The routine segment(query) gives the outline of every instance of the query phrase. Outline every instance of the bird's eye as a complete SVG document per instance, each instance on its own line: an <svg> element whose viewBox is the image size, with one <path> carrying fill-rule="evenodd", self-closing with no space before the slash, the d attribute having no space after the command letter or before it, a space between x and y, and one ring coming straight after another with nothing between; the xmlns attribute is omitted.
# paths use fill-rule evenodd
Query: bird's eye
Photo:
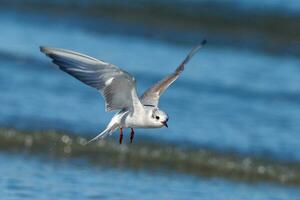
<svg viewBox="0 0 300 200"><path fill-rule="evenodd" d="M156 119L159 120L160 119L159 116L156 116Z"/></svg>

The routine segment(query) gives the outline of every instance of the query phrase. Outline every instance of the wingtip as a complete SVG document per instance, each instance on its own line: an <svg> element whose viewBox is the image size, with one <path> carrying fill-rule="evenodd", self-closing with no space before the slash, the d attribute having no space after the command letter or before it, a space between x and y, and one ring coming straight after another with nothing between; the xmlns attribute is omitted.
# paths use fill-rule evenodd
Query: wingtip
<svg viewBox="0 0 300 200"><path fill-rule="evenodd" d="M55 48L45 46L41 46L39 47L41 52L48 55L51 54L56 53L54 52L60 50Z"/></svg>
<svg viewBox="0 0 300 200"><path fill-rule="evenodd" d="M48 52L47 47L43 46L40 46L39 48L42 53L47 53Z"/></svg>
<svg viewBox="0 0 300 200"><path fill-rule="evenodd" d="M207 42L207 40L205 38L201 43L201 45L205 45Z"/></svg>

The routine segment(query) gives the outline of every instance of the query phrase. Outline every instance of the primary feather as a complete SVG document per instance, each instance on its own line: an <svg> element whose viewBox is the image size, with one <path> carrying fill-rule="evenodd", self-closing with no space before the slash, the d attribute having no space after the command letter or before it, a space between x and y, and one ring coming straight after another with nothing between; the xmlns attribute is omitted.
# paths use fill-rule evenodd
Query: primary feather
<svg viewBox="0 0 300 200"><path fill-rule="evenodd" d="M159 107L158 106L159 99L163 92L176 80L183 71L185 66L196 52L204 45L206 44L206 40L203 40L201 44L192 49L183 61L176 69L173 73L161 80L144 92L144 94L140 97L142 104L147 105L151 105L155 107Z"/></svg>
<svg viewBox="0 0 300 200"><path fill-rule="evenodd" d="M86 84L99 90L105 100L105 105L106 111L120 110L125 108L129 109L133 109L137 106L142 106L137 96L134 78L128 73L122 70L116 66L96 59L76 52L62 49L52 48L46 47L42 47L39 49L54 61L52 62L59 66L60 69Z"/></svg>

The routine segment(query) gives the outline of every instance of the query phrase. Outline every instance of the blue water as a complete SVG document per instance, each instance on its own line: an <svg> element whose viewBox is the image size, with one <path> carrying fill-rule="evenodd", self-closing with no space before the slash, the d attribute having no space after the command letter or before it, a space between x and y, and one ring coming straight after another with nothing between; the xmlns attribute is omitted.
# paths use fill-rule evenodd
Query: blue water
<svg viewBox="0 0 300 200"><path fill-rule="evenodd" d="M299 91L300 81L299 59L287 56L272 56L267 54L250 51L227 48L213 48L208 45L198 53L188 65L182 76L168 90L161 99L160 107L170 115L169 129L137 130L137 137L147 136L171 142L193 144L222 150L271 156L277 157L289 160L300 160L299 120L300 116L300 95ZM10 126L19 128L60 129L89 134L93 137L102 130L113 114L104 112L104 105L101 96L94 90L56 69L45 56L40 53L38 49L39 45L47 45L75 50L108 61L121 67L136 76L138 90L140 94L148 87L172 71L185 56L191 47L173 45L145 39L119 35L96 34L76 27L62 27L56 21L45 26L37 26L28 20L24 22L15 19L10 15L5 14L0 18L0 22L4 28L1 33L3 40L0 45L0 51L6 54L17 57L4 56L1 60L0 77L2 94L0 100L1 105L0 122L3 126Z"/></svg>
<svg viewBox="0 0 300 200"><path fill-rule="evenodd" d="M80 160L66 160L54 161L48 158L38 157L32 157L29 155L19 155L0 153L0 162L6 162L5 166L1 164L0 173L6 175L0 179L1 196L5 199L41 199L45 200L60 199L152 199L212 199L219 200L223 199L260 200L287 199L294 200L299 199L300 193L299 189L294 187L280 187L275 185L259 184L248 184L226 181L215 178L211 179L197 178L181 174L163 173L159 171L132 171L121 168L92 167L86 165L84 161Z"/></svg>
<svg viewBox="0 0 300 200"><path fill-rule="evenodd" d="M95 136L107 125L113 113L105 113L103 99L96 91L57 69L39 50L39 45L46 45L74 50L112 63L129 72L136 77L139 94L160 79L174 70L192 47L165 42L143 36L125 34L111 27L116 27L118 23L105 19L95 19L88 22L97 26L97 32L82 26L85 21L38 12L33 13L11 10L1 10L0 15L1 32L0 53L0 126L31 130L42 130L47 129L62 130L91 137ZM169 114L169 129L136 130L136 142L140 139L149 139L159 142L170 143L181 146L212 149L223 152L231 152L242 155L260 156L264 158L273 158L286 161L300 161L300 59L289 55L274 55L267 52L243 49L236 47L218 45L210 46L210 37L207 35L208 44L191 61L182 75L166 92L161 99L160 108ZM286 186L267 183L244 183L216 178L209 179L160 170L131 170L121 166L112 168L92 165L83 159L60 159L34 155L6 153L0 153L1 195L7 199L191 199L299 199L299 187ZM126 29L126 22L122 26ZM246 8L248 4L242 3Z"/></svg>

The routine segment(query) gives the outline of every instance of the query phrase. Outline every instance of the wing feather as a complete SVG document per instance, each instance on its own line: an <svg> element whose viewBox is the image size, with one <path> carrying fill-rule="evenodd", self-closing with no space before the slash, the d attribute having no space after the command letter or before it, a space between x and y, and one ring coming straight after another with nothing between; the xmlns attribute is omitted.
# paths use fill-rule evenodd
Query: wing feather
<svg viewBox="0 0 300 200"><path fill-rule="evenodd" d="M128 73L122 70L116 66L76 52L62 49L43 47L41 47L40 50L53 60L53 64L54 63L63 71L69 74L84 83L96 89L101 93L104 98L106 111L110 111L122 109L124 108L133 109L137 108L137 106L142 106L136 92L135 82L133 77Z"/></svg>
<svg viewBox="0 0 300 200"><path fill-rule="evenodd" d="M176 69L173 73L161 80L151 87L145 91L143 95L140 98L143 105L151 105L157 107L158 105L159 99L163 92L176 80L183 71L185 66L196 52L206 43L206 40L203 40L201 44L192 49L185 59L183 61Z"/></svg>

